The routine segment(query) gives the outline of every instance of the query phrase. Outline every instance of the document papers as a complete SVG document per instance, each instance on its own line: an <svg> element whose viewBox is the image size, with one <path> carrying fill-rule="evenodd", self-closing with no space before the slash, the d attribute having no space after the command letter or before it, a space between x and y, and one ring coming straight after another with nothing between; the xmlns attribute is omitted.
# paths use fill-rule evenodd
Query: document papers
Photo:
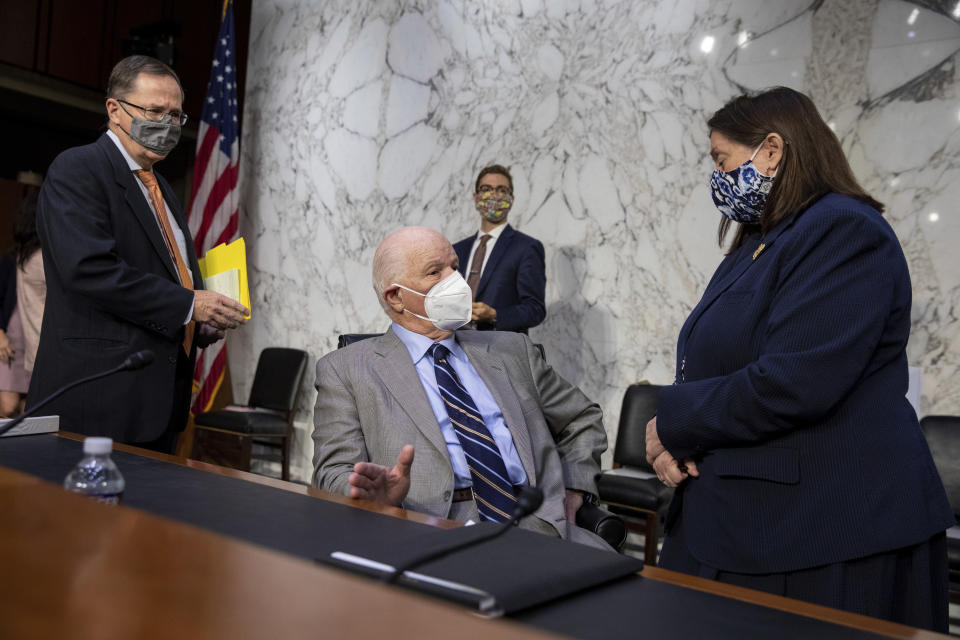
<svg viewBox="0 0 960 640"><path fill-rule="evenodd" d="M230 243L218 245L210 249L205 256L198 261L203 278L204 288L220 293L237 301L251 309L247 275L245 242L242 237Z"/></svg>

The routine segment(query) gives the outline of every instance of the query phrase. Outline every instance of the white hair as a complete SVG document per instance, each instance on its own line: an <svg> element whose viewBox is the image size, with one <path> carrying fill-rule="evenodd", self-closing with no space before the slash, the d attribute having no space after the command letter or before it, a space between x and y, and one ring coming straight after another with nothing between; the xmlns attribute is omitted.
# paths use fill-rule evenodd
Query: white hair
<svg viewBox="0 0 960 640"><path fill-rule="evenodd" d="M402 283L407 280L411 261L411 256L426 245L439 238L448 243L444 236L435 230L425 227L410 226L402 228L389 234L378 246L373 259L372 282L375 293L381 306L389 315L392 311L384 296L386 290L394 283Z"/></svg>

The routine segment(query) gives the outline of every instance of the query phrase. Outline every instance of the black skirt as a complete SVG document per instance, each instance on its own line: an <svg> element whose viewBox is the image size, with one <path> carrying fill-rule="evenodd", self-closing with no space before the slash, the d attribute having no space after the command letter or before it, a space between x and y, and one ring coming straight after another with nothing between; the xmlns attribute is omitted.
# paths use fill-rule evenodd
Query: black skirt
<svg viewBox="0 0 960 640"><path fill-rule="evenodd" d="M765 574L743 574L719 570L701 563L688 552L684 539L682 516L673 523L663 546L659 565L663 568L786 597L943 633L948 633L948 568L946 536L942 532L922 543L847 561L783 573Z"/></svg>

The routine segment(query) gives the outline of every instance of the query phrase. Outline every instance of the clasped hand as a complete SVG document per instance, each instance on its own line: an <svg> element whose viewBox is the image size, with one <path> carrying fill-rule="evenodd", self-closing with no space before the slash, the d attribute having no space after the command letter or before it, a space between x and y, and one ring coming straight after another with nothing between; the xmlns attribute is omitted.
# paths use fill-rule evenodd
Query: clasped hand
<svg viewBox="0 0 960 640"><path fill-rule="evenodd" d="M690 476L699 477L699 472L693 460L685 459L679 463L665 448L657 435L656 416L647 423L646 430L646 459L653 467L659 480L668 487L677 487Z"/></svg>

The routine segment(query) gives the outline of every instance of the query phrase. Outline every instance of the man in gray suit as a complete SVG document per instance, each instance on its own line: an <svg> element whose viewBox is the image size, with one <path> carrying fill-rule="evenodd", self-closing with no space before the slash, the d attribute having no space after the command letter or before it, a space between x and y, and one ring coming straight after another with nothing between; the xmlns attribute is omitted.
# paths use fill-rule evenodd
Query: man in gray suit
<svg viewBox="0 0 960 640"><path fill-rule="evenodd" d="M526 334L456 330L471 320L471 291L458 271L458 259L451 244L440 234L424 227L408 227L389 235L374 255L373 280L375 291L393 325L383 336L364 340L326 355L317 363L313 484L323 489L455 520L503 520L513 499L510 485L530 484L544 492L543 505L520 523L523 528L609 549L599 537L575 525L575 516L586 494L595 495L600 458L607 445L600 407L551 369Z"/></svg>

